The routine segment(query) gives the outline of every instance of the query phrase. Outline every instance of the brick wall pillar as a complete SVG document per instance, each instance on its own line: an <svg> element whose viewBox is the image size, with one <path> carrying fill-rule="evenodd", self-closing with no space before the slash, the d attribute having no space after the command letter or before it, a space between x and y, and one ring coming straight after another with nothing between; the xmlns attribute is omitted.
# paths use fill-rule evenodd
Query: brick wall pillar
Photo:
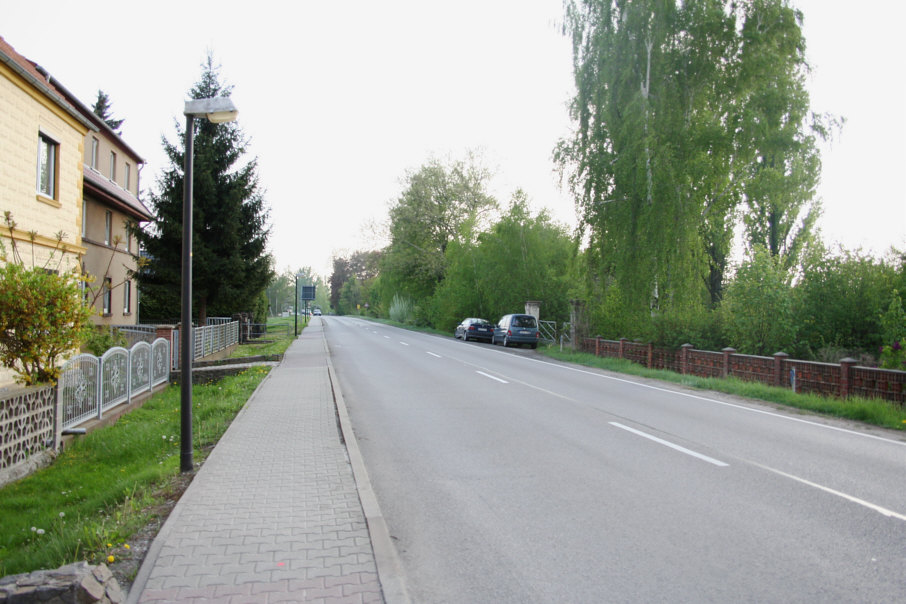
<svg viewBox="0 0 906 604"><path fill-rule="evenodd" d="M839 383L840 397L845 399L849 397L852 391L852 368L858 363L855 359L847 357L840 361L840 374Z"/></svg>
<svg viewBox="0 0 906 604"><path fill-rule="evenodd" d="M778 352L773 355L774 357L773 385L779 387L783 387L784 366L785 362L789 355L783 352Z"/></svg>
<svg viewBox="0 0 906 604"><path fill-rule="evenodd" d="M722 349L723 357L723 361L722 370L721 374L723 378L727 378L730 373L730 359L731 355L735 353L737 350L731 347L727 347Z"/></svg>
<svg viewBox="0 0 906 604"><path fill-rule="evenodd" d="M600 356L600 336L596 336L595 339L595 355L596 357Z"/></svg>
<svg viewBox="0 0 906 604"><path fill-rule="evenodd" d="M165 339L169 341L172 349L173 343L173 331L176 327L172 325L156 325L156 338L161 338Z"/></svg>
<svg viewBox="0 0 906 604"><path fill-rule="evenodd" d="M627 338L620 338L619 343L619 353L618 358L622 359L623 357L624 359L624 350L625 342L628 342Z"/></svg>
<svg viewBox="0 0 906 604"><path fill-rule="evenodd" d="M647 350L647 367L650 369L653 365L653 343L648 341Z"/></svg>
<svg viewBox="0 0 906 604"><path fill-rule="evenodd" d="M688 373L689 358L689 354L693 347L692 343L686 343L681 346L680 371L684 375Z"/></svg>

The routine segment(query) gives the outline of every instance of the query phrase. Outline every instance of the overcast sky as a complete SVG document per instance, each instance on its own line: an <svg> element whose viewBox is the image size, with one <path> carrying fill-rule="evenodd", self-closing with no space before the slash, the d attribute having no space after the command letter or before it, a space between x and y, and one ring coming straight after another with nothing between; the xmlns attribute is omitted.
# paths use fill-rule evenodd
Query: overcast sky
<svg viewBox="0 0 906 604"><path fill-rule="evenodd" d="M187 92L199 78L209 48L222 66L222 81L233 85L240 125L251 140L273 225L270 246L280 270L308 266L328 277L332 255L379 246L374 226L385 221L387 207L402 191L405 174L432 159L461 159L469 150L478 151L495 174L491 190L504 205L517 187L525 190L536 208L547 207L562 222L575 225L574 204L559 188L550 155L557 140L571 132L566 106L572 92L571 48L561 31L562 0L358 1L231 1L217 3L163 0L144 2L97 0L89 4L60 0L0 0L0 35L20 53L41 65L90 107L100 87L111 97L114 117L124 118L123 137L147 162L141 173L143 191L152 187L166 163L160 136L175 141ZM903 187L906 128L901 116L906 90L901 29L906 10L900 1L793 0L805 13L805 34L814 71L810 82L813 110L843 115L848 121L839 139L823 150L823 177L819 192L825 209L820 225L826 241L881 254L891 246L906 248L906 194Z"/></svg>

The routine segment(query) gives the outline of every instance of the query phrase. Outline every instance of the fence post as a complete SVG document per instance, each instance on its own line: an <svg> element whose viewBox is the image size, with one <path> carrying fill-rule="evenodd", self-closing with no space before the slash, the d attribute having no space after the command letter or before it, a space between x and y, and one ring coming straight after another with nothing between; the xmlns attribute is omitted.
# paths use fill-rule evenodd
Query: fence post
<svg viewBox="0 0 906 604"><path fill-rule="evenodd" d="M730 373L730 356L737 351L731 347L727 347L722 349L723 357L722 378L727 378Z"/></svg>
<svg viewBox="0 0 906 604"><path fill-rule="evenodd" d="M649 341L647 345L647 367L650 369L653 365L653 343Z"/></svg>
<svg viewBox="0 0 906 604"><path fill-rule="evenodd" d="M97 419L101 420L103 416L102 402L105 388L103 379L104 375L103 369L105 364L104 359L102 354L97 365L97 375L96 379L97 381L96 394L95 392L96 397Z"/></svg>
<svg viewBox="0 0 906 604"><path fill-rule="evenodd" d="M59 451L62 441L62 432L63 410L62 391L59 380L58 381L54 388L55 392L54 426L53 443L53 451Z"/></svg>
<svg viewBox="0 0 906 604"><path fill-rule="evenodd" d="M774 366L773 385L779 387L783 387L784 366L785 362L789 355L786 353L781 351L774 354Z"/></svg>
<svg viewBox="0 0 906 604"><path fill-rule="evenodd" d="M619 343L619 353L618 358L623 359L624 357L624 345L627 340L627 338L620 338Z"/></svg>
<svg viewBox="0 0 906 604"><path fill-rule="evenodd" d="M841 398L848 398L852 391L852 368L857 364L857 360L847 357L840 361L840 369L841 367L839 385Z"/></svg>
<svg viewBox="0 0 906 604"><path fill-rule="evenodd" d="M680 364L681 374L686 375L688 372L688 361L689 351L693 350L693 345L690 343L686 343L681 346L681 355Z"/></svg>

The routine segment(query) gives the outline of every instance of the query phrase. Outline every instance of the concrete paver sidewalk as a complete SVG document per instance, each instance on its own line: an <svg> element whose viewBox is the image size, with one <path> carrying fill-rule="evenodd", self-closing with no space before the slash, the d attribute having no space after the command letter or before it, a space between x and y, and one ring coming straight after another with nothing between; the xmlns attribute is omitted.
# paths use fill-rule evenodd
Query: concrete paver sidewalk
<svg viewBox="0 0 906 604"><path fill-rule="evenodd" d="M263 381L198 472L153 543L129 594L129 602L368 602L384 602L371 536L356 481L361 470L354 475L341 434L329 368L330 363L321 320L315 319L287 351L282 363ZM386 558L387 548L378 546L379 558ZM378 534L385 530L378 512ZM357 446L350 449L358 457ZM344 406L339 415L346 418ZM377 505L365 499L366 506Z"/></svg>

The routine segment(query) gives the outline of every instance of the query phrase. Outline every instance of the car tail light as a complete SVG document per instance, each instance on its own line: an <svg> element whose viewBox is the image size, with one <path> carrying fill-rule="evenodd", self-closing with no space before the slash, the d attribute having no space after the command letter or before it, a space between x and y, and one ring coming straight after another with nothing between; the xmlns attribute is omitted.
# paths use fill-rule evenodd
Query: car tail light
<svg viewBox="0 0 906 604"><path fill-rule="evenodd" d="M475 331L476 329L477 328L473 325L470 325L468 329L470 330L468 331Z"/></svg>
<svg viewBox="0 0 906 604"><path fill-rule="evenodd" d="M540 332L536 332L536 339L539 339L540 337Z"/></svg>
<svg viewBox="0 0 906 604"><path fill-rule="evenodd" d="M508 329L507 332L507 336L511 336L512 334L511 330Z"/></svg>

